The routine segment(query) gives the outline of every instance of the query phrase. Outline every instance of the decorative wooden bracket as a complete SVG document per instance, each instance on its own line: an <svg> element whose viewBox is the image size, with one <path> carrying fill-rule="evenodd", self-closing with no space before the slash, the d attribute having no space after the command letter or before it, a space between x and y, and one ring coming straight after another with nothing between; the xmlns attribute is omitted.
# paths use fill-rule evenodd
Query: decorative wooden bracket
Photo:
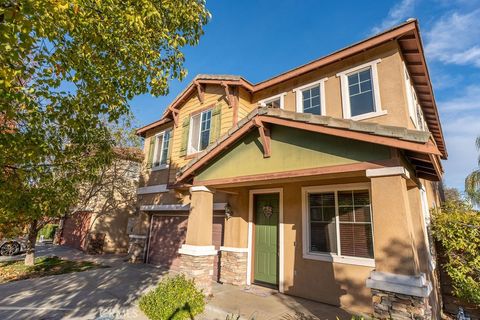
<svg viewBox="0 0 480 320"><path fill-rule="evenodd" d="M194 82L194 83L197 89L198 96L200 103L204 104L204 97L205 89L203 85L197 81Z"/></svg>
<svg viewBox="0 0 480 320"><path fill-rule="evenodd" d="M170 107L169 106L169 110L173 111L172 112L173 120L174 120L174 124L177 129L178 125L178 115L179 111L177 109Z"/></svg>
<svg viewBox="0 0 480 320"><path fill-rule="evenodd" d="M224 82L220 84L224 87L226 99L229 106L229 107L233 109L233 126L237 125L238 119L238 100L235 93L236 93L235 87L231 86Z"/></svg>
<svg viewBox="0 0 480 320"><path fill-rule="evenodd" d="M254 118L253 122L257 127L259 131L260 136L260 140L263 148L264 158L269 158L271 155L271 145L270 130L266 127L262 121L257 118Z"/></svg>

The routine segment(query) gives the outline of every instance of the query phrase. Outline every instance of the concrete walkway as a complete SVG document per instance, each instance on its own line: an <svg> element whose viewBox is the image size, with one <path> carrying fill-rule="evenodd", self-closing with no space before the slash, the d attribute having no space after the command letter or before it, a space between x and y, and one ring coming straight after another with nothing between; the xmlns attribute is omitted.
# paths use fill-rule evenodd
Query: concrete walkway
<svg viewBox="0 0 480 320"><path fill-rule="evenodd" d="M342 319L351 320L352 314L340 308L278 293L277 291L255 286L250 287L250 289L228 285L214 284L213 296L210 300L203 315L198 319L207 320L225 320L227 315L234 316L233 319L236 320L238 315L241 319L256 320L303 320L326 319L331 320Z"/></svg>
<svg viewBox="0 0 480 320"><path fill-rule="evenodd" d="M75 249L55 246L38 247L37 256L58 256L65 259L94 261L110 267L80 272L12 282L0 285L0 319L5 320L40 319L50 320L59 319L131 320L146 320L145 316L137 307L139 297L156 286L164 274L161 270L146 264L130 264L125 261L126 257L117 255L87 255ZM333 320L340 319L351 320L351 314L340 308L281 294L274 290L254 286L247 288L213 283L213 297L209 298L204 314L195 318L201 320L224 320L229 316L233 316L232 320L243 319L254 320L301 320L326 319ZM7 257L1 260L17 260L19 256L11 258Z"/></svg>
<svg viewBox="0 0 480 320"><path fill-rule="evenodd" d="M117 320L122 319L145 320L146 318L137 306L138 298L149 290L155 287L163 274L159 269L143 264L129 264L124 262L125 257L112 255L96 256L88 256L79 251L61 247L53 247L46 251L63 258L89 260L98 262L111 267L80 272L12 282L0 285L0 319L5 320L40 319L80 319Z"/></svg>

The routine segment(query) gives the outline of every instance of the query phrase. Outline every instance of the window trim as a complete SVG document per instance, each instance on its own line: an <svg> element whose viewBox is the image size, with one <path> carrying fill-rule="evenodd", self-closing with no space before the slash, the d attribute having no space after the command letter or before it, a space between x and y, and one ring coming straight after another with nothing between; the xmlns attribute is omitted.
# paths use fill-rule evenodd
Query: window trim
<svg viewBox="0 0 480 320"><path fill-rule="evenodd" d="M151 171L163 170L169 167L168 154L167 155L166 163L164 164L159 164L158 166L154 166L156 157L157 157L158 153L159 151L160 153L160 157L163 152L163 139L162 140L162 145L160 146L159 147L158 138L162 135L164 139L166 133L170 131L170 142L171 140L171 133L174 131L170 128L162 131L154 135L152 138L155 139L153 157ZM168 150L169 154L171 150ZM160 161L161 163L161 158Z"/></svg>
<svg viewBox="0 0 480 320"><path fill-rule="evenodd" d="M404 62L403 64L404 74L405 86L407 98L407 104L408 108L409 116L414 125L415 128L417 128L416 111L416 99L414 99L415 90L412 84L411 76ZM408 74L408 80L406 77Z"/></svg>
<svg viewBox="0 0 480 320"><path fill-rule="evenodd" d="M285 100L285 96L288 94L285 92L279 94L263 99L258 101L258 103L262 106L266 106L266 104L275 100L280 99L280 109L284 109Z"/></svg>
<svg viewBox="0 0 480 320"><path fill-rule="evenodd" d="M213 112L214 107L212 106L213 107L206 108L198 112L197 112L190 114L189 130L188 137L187 147L187 151L186 155L188 156L196 154L201 152L206 149L196 151L192 150L191 145L193 136L192 135L193 118L197 116L199 116L200 120L199 127L199 134L198 138L199 142L199 147L200 145L201 129L202 115L208 111ZM210 126L209 130L211 135L211 125L212 115L211 113L210 122Z"/></svg>
<svg viewBox="0 0 480 320"><path fill-rule="evenodd" d="M367 189L369 191L371 207L371 189L370 183L353 183L351 184L331 185L302 187L302 251L303 259L323 261L335 263L364 266L375 267L375 259L369 258L346 256L341 255L339 230L340 228L339 221L337 195L337 191L348 191L363 190ZM340 254L336 253L321 253L311 252L309 248L310 230L309 224L308 201L308 194L316 192L335 192L335 213L337 250ZM373 248L375 248L373 210L371 209L371 216L372 236Z"/></svg>
<svg viewBox="0 0 480 320"><path fill-rule="evenodd" d="M362 64L352 68L343 71L336 74L336 76L340 78L341 85L342 107L343 111L343 115L345 119L357 120L361 120L381 116L387 114L387 110L382 110L380 96L378 76L377 64L381 62L381 59L377 59L370 62ZM355 116L351 116L351 110L349 89L348 82L348 75L361 71L368 68L371 68L372 82L374 94L374 105L375 111Z"/></svg>
<svg viewBox="0 0 480 320"><path fill-rule="evenodd" d="M294 89L292 90L295 94L296 106L296 112L300 113L304 113L303 108L303 101L302 92L305 90L310 89L317 86L320 86L320 108L321 116L326 116L325 87L325 83L328 79L328 77L326 77L321 79L301 86Z"/></svg>

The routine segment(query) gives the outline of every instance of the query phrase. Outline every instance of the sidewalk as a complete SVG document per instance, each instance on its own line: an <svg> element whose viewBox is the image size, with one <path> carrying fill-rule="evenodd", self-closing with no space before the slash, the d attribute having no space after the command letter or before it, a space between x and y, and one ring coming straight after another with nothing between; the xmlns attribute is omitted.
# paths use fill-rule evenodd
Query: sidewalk
<svg viewBox="0 0 480 320"><path fill-rule="evenodd" d="M209 301L205 311L198 319L205 320L225 320L228 315L234 315L233 320L237 320L238 315L240 319L253 320L272 320L276 319L289 320L299 320L330 319L328 320L345 319L350 320L353 315L340 308L300 298L285 295L263 287L251 286L250 289L229 285L223 285L214 283L213 292L213 298Z"/></svg>

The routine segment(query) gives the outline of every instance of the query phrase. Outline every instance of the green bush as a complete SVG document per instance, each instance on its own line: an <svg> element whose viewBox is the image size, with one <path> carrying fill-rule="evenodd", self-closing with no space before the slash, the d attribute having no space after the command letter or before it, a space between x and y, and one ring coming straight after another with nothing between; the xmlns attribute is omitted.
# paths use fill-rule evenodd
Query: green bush
<svg viewBox="0 0 480 320"><path fill-rule="evenodd" d="M37 238L39 239L43 234L44 238L45 239L53 239L55 235L56 230L58 229L58 225L56 224L46 224L38 233L38 234Z"/></svg>
<svg viewBox="0 0 480 320"><path fill-rule="evenodd" d="M433 233L435 237L441 244L445 251L446 262L444 266L446 272L452 280L453 294L462 300L473 304L480 305L480 213L467 204L460 201L450 201L445 203L441 210L437 210L433 212Z"/></svg>
<svg viewBox="0 0 480 320"><path fill-rule="evenodd" d="M205 307L205 298L202 292L195 288L194 280L187 280L183 274L178 276L167 278L161 281L155 289L149 292L140 299L139 304L140 308L150 320L160 320L169 319L174 320L191 319L195 316L203 312Z"/></svg>

